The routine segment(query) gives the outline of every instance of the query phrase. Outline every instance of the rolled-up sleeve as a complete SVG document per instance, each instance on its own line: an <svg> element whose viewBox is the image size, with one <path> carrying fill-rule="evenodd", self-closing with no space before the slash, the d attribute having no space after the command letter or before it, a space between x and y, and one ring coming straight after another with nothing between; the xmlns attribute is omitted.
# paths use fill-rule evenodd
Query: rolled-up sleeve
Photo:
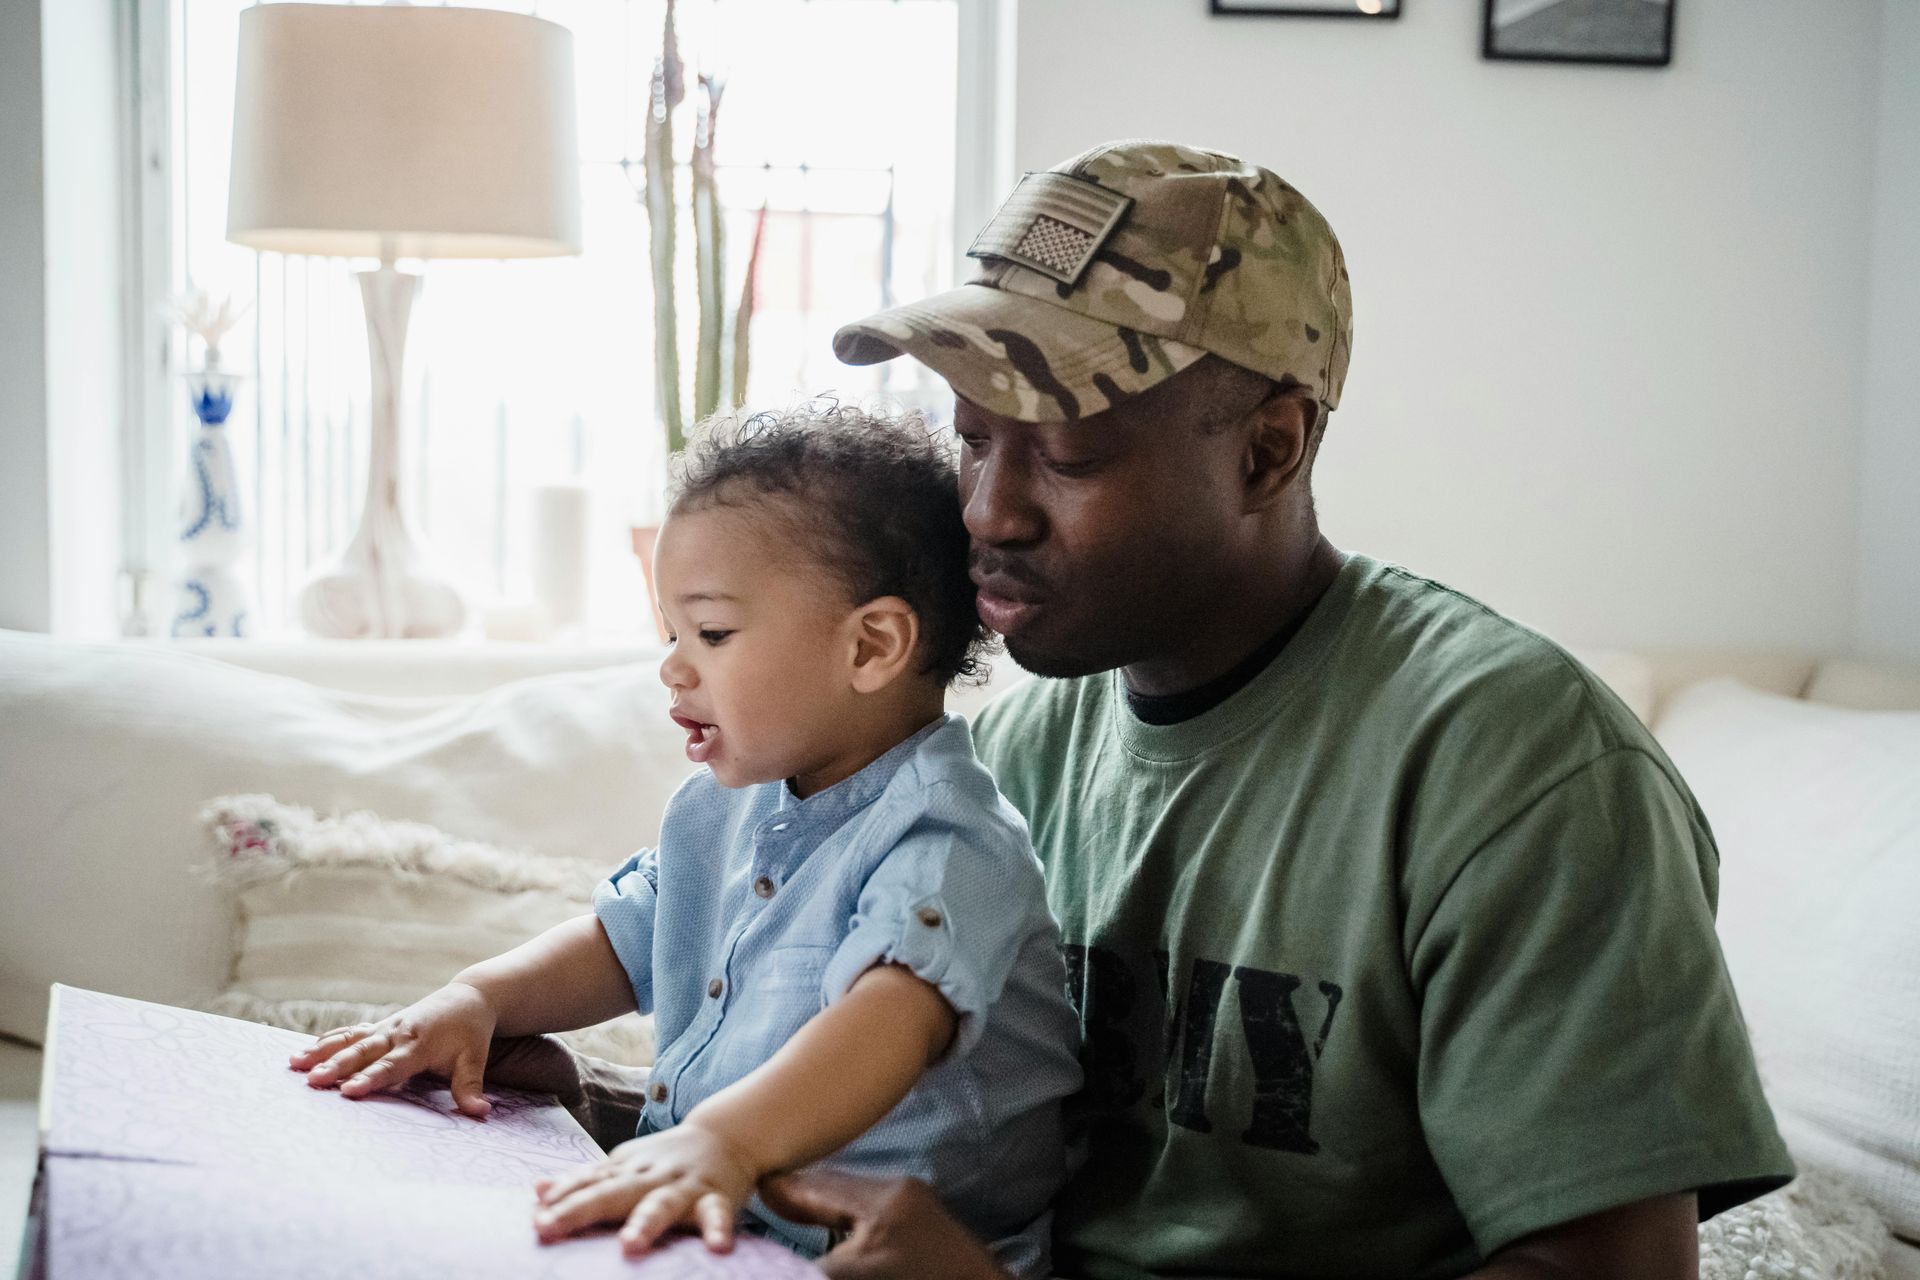
<svg viewBox="0 0 1920 1280"><path fill-rule="evenodd" d="M656 917L658 877L657 850L641 850L594 889L591 906L628 975L640 1014L653 1013L652 964Z"/></svg>
<svg viewBox="0 0 1920 1280"><path fill-rule="evenodd" d="M842 997L862 974L877 963L901 964L940 992L960 1018L949 1057L963 1057L979 1039L987 1012L1001 994L1028 933L1051 922L1034 918L1036 910L1044 914L1044 890L1038 864L1026 843L998 826L968 822L960 797L943 784L921 818L874 869L862 889L851 928L829 962L822 978L821 999L827 1005Z"/></svg>

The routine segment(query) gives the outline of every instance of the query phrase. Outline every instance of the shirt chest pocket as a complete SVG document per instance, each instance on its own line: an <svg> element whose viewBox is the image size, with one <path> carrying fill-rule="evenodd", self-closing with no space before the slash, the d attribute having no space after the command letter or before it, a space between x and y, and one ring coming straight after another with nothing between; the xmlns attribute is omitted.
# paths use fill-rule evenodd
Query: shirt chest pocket
<svg viewBox="0 0 1920 1280"><path fill-rule="evenodd" d="M735 978L735 988L723 1019L716 1045L725 1061L725 1073L735 1078L759 1066L821 1009L820 988L824 971L835 950L831 946L797 945L772 949Z"/></svg>

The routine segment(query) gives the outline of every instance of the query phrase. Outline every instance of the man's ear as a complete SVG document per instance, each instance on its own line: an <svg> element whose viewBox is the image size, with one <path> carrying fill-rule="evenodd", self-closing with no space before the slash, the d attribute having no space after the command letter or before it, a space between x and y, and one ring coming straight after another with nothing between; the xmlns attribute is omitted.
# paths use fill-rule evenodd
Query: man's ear
<svg viewBox="0 0 1920 1280"><path fill-rule="evenodd" d="M857 606L849 620L852 631L852 659L849 673L853 688L859 693L876 693L915 668L918 656L919 624L917 615L905 599L886 595Z"/></svg>
<svg viewBox="0 0 1920 1280"><path fill-rule="evenodd" d="M1298 479L1302 477L1310 455L1313 431L1318 419L1318 407L1303 396L1290 392L1275 392L1251 413L1243 465L1245 511L1252 512L1270 507Z"/></svg>

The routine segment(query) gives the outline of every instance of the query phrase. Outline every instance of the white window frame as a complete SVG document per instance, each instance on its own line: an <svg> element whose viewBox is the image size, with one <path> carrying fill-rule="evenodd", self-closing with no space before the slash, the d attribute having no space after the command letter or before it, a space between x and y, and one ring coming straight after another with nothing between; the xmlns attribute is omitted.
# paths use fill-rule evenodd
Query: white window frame
<svg viewBox="0 0 1920 1280"><path fill-rule="evenodd" d="M167 0L121 0L124 154L128 166L123 247L128 299L124 324L124 413L121 445L122 583L120 603L123 635L165 635L172 604L166 579L172 568L174 470L181 447L173 423L174 361L171 326L163 316L170 288L172 235L171 26Z"/></svg>
<svg viewBox="0 0 1920 1280"><path fill-rule="evenodd" d="M172 69L169 0L118 0L122 33L122 116L128 137L122 156L129 175L124 203L126 288L124 398L119 482L122 540L121 630L129 636L165 634L170 614L175 474L182 447L175 417L177 354L165 308L170 287L174 161L171 144ZM1013 183L1014 52L1018 0L957 0L957 25L954 204L956 281L970 274L965 252L974 230L985 224Z"/></svg>

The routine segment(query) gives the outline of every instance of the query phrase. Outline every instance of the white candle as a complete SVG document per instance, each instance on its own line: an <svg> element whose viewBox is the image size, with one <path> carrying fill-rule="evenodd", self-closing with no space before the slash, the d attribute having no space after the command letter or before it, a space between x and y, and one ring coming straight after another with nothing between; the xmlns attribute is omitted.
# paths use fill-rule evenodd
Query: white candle
<svg viewBox="0 0 1920 1280"><path fill-rule="evenodd" d="M592 493L584 486L570 483L538 486L533 491L533 537L532 560L533 589L558 629L577 628L584 620L588 585L588 537Z"/></svg>

